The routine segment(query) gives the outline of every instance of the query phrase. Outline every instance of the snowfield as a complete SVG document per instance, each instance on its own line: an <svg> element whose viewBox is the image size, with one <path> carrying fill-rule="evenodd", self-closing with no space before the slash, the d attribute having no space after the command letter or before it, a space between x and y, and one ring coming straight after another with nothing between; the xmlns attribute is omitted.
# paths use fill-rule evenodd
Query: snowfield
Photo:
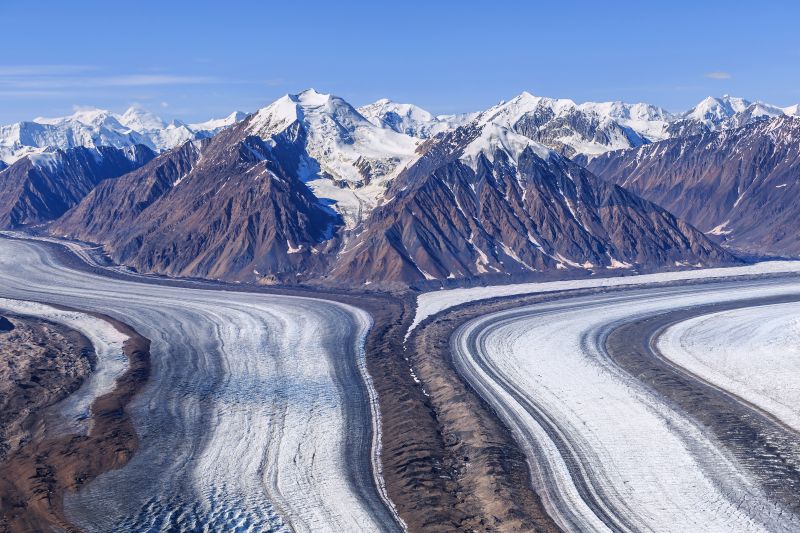
<svg viewBox="0 0 800 533"><path fill-rule="evenodd" d="M800 519L768 496L762 487L707 430L618 366L606 353L605 338L614 325L674 309L761 297L800 294L800 280L772 279L677 287L637 289L616 293L577 297L503 311L476 318L458 329L451 341L456 365L464 377L495 409L512 430L528 457L534 485L551 514L565 531L656 531L663 532L798 531ZM792 359L754 382L750 388L777 402L797 398L796 347L789 336L775 342L774 330L788 323L777 318L787 311L785 307L768 311L776 320L761 326L752 346L773 338L771 346L778 351L771 361L783 356ZM698 340L688 344L691 356L707 361L715 358L703 353L706 337L716 347L738 316L713 319L706 329L693 324L681 326L662 342L673 347L673 338ZM744 362L747 344L725 361L712 361L710 374L741 377L743 373L768 365L770 361ZM781 370L796 372L782 377L776 384L785 391L767 395L761 386ZM758 311L747 323L762 323L765 311ZM733 359L736 369L721 369Z"/></svg>
<svg viewBox="0 0 800 533"><path fill-rule="evenodd" d="M614 287L667 282L721 278L732 276L750 276L762 274L789 273L800 273L800 261L769 261L746 266L702 269L631 276L606 278L600 277L586 279L533 283L527 283L441 290L423 293L417 297L417 307L415 317L408 333L427 318L447 309L466 303L499 297L604 287Z"/></svg>
<svg viewBox="0 0 800 533"><path fill-rule="evenodd" d="M381 487L379 473L373 468L380 436L374 409L374 394L364 367L363 341L371 323L367 313L344 304L308 298L159 286L133 281L123 281L67 269L54 261L43 244L0 238L0 297L61 304L102 313L124 321L151 340L151 379L129 407L141 445L126 467L106 473L64 502L67 515L76 526L89 531L135 530L278 531L378 531L399 529Z"/></svg>
<svg viewBox="0 0 800 533"><path fill-rule="evenodd" d="M698 317L678 323L668 328L659 336L657 346L661 354L680 366L709 382L740 397L772 415L800 433L800 303L788 303L726 311Z"/></svg>

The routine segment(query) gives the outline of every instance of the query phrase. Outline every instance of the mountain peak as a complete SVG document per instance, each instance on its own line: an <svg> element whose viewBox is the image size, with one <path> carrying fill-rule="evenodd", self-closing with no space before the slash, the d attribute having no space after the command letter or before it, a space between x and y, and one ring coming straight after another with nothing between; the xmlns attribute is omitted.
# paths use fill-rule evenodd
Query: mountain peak
<svg viewBox="0 0 800 533"><path fill-rule="evenodd" d="M484 155L490 162L494 161L495 153L500 152L505 153L509 160L516 165L520 156L525 150L530 148L537 156L545 160L555 153L543 145L502 125L491 123L482 124L480 134L466 146L461 157L471 168L476 169L479 156Z"/></svg>
<svg viewBox="0 0 800 533"><path fill-rule="evenodd" d="M737 97L732 97L726 94L720 97L707 96L693 108L684 114L684 118L696 120L709 124L718 124L734 115L743 111L752 103L745 99Z"/></svg>
<svg viewBox="0 0 800 533"><path fill-rule="evenodd" d="M57 125L64 124L71 121L80 123L89 126L98 126L110 119L114 120L114 116L110 111L96 107L86 106L76 106L72 115L52 118L40 117L36 118L32 121L41 124Z"/></svg>
<svg viewBox="0 0 800 533"><path fill-rule="evenodd" d="M189 124L189 128L197 132L208 132L213 134L226 127L238 123L247 117L247 113L239 111L235 111L225 117L218 119L213 119L203 122Z"/></svg>
<svg viewBox="0 0 800 533"><path fill-rule="evenodd" d="M142 132L162 129L167 126L167 123L151 112L138 105L131 105L118 119L121 124L135 131Z"/></svg>
<svg viewBox="0 0 800 533"><path fill-rule="evenodd" d="M429 138L441 132L454 128L470 119L473 115L450 116L446 115L435 116L425 109L413 104L395 102L386 98L382 98L370 104L358 108L358 112L374 125L383 128L388 128L402 134L421 139Z"/></svg>
<svg viewBox="0 0 800 533"><path fill-rule="evenodd" d="M313 106L324 105L330 101L333 95L318 92L313 88L309 88L295 95L298 101L304 105Z"/></svg>
<svg viewBox="0 0 800 533"><path fill-rule="evenodd" d="M270 142L281 142L275 139L285 132L289 134L289 142L294 143L297 171L301 179L326 198L331 199L349 224L359 217L364 206L371 207L383 191L385 181L413 157L419 141L413 137L369 120L342 98L310 89L294 95L286 95L256 112L248 124L248 132ZM302 135L293 130L295 123L301 127Z"/></svg>
<svg viewBox="0 0 800 533"><path fill-rule="evenodd" d="M548 107L556 114L576 107L575 102L569 99L558 99L536 96L524 90L522 93L507 101L502 101L498 104L479 114L479 121L482 123L494 122L507 127L511 128L524 116L542 106Z"/></svg>
<svg viewBox="0 0 800 533"><path fill-rule="evenodd" d="M784 108L783 107L783 112L788 115L795 116L800 116L800 104L796 104L788 107Z"/></svg>

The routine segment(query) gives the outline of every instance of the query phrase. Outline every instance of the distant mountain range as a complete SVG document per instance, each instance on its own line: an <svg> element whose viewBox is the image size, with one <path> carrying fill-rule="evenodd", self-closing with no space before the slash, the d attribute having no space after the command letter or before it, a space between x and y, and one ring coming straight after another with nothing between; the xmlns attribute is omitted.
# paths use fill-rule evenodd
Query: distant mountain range
<svg viewBox="0 0 800 533"><path fill-rule="evenodd" d="M569 157L581 155L589 159L606 151L636 147L669 138L739 127L764 118L786 115L798 115L798 105L784 108L725 95L720 98L708 97L686 112L672 113L653 105L640 103L609 102L577 104L571 100L540 97L524 92L515 98L492 107L482 112L459 115L434 116L420 108L409 104L396 104L385 99L358 109L372 122L415 137L425 138L474 120L502 125L550 147Z"/></svg>
<svg viewBox="0 0 800 533"><path fill-rule="evenodd" d="M787 157L800 139L793 131L796 110L728 97L706 99L686 113L673 114L652 105L614 102L581 104L523 94L484 111L460 115L435 116L418 107L381 100L358 109L338 97L309 90L283 97L248 116L236 115L202 124L167 123L139 109L116 115L94 110L63 119L22 123L28 129L44 128L52 136L18 142L8 168L0 171L0 183L9 175L22 184L46 158L71 158L77 144L100 161L109 157L108 148L137 153L114 172L69 172L50 180L73 192L64 200L50 187L32 196L10 188L1 204L26 206L24 215L0 220L7 227L48 222L51 233L103 244L115 260L143 271L263 283L296 282L402 286L446 280L530 278L548 273L650 270L736 263L738 259L716 242L739 222L732 214L729 226L718 227L725 210L699 216L679 199L700 195L686 174L707 164L711 153L742 154L741 145L720 149L718 140L749 136L767 144L783 130ZM763 234L759 239L730 239L723 244L761 252L773 250ZM670 175L672 194L661 193L668 160L679 162ZM676 156L658 162L665 149Z"/></svg>
<svg viewBox="0 0 800 533"><path fill-rule="evenodd" d="M245 113L235 112L223 119L211 120L203 123L187 124L177 121L167 122L140 107L131 107L121 115L97 108L82 108L70 116L55 118L37 118L31 121L21 122L0 127L0 159L6 166L29 154L58 150L67 150L78 147L91 148L106 146L121 148L143 145L157 152L172 148L187 141L209 137L221 129L244 118Z"/></svg>

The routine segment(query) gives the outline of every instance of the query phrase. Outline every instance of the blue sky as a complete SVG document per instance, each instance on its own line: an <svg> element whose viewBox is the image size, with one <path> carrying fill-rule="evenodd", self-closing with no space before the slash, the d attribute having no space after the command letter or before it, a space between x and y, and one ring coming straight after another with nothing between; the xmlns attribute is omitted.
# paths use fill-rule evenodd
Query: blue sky
<svg viewBox="0 0 800 533"><path fill-rule="evenodd" d="M525 90L541 95L586 100L648 101L674 111L686 109L707 95L732 94L784 106L800 102L800 2L718 2L714 1L632 2L413 1L401 2L227 1L37 2L0 1L0 26L5 45L0 60L0 123L70 113L74 106L97 106L119 111L136 102L168 119L197 120L226 115L234 109L252 111L283 94L310 87L340 95L357 106L382 97L416 103L438 114L480 109Z"/></svg>

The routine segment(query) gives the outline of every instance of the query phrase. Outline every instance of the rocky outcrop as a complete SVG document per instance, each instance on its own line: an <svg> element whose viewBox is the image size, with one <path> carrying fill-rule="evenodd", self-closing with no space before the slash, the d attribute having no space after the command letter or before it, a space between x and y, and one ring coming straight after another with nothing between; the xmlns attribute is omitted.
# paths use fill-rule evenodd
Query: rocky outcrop
<svg viewBox="0 0 800 533"><path fill-rule="evenodd" d="M743 127L719 132L708 132L691 137L671 139L636 149L610 152L594 159L587 164L590 170L608 181L618 184L658 204L730 246L747 252L794 256L800 254L800 233L798 229L800 206L797 201L800 184L800 117L781 116L772 119L755 121Z"/></svg>
<svg viewBox="0 0 800 533"><path fill-rule="evenodd" d="M2 316L0 316L0 332L5 332L10 331L14 329L14 325L6 318Z"/></svg>

